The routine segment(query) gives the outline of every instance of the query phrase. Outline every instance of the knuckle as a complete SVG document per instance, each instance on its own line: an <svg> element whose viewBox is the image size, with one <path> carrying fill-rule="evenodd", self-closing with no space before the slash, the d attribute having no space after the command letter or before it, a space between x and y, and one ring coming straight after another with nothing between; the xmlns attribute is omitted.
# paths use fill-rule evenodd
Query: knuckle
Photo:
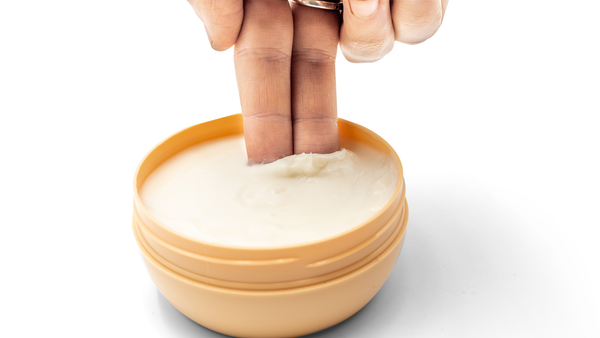
<svg viewBox="0 0 600 338"><path fill-rule="evenodd" d="M293 117L293 123L295 124L306 123L331 124L336 124L337 126L337 119L335 118L324 116L314 115L316 116Z"/></svg>
<svg viewBox="0 0 600 338"><path fill-rule="evenodd" d="M288 115L282 115L281 113L271 112L259 111L255 111L257 112L252 112L246 113L243 117L244 121L256 121L260 120L281 121L285 122L291 120L291 117Z"/></svg>
<svg viewBox="0 0 600 338"><path fill-rule="evenodd" d="M336 59L335 53L328 52L320 48L304 47L305 48L295 49L293 51L292 59L296 62L304 62L313 64L318 65L325 65L334 64Z"/></svg>
<svg viewBox="0 0 600 338"><path fill-rule="evenodd" d="M289 63L291 59L290 51L284 48L272 47L253 47L243 44L245 45L238 45L234 53L234 56L239 58L255 60L262 60L272 62L285 62Z"/></svg>

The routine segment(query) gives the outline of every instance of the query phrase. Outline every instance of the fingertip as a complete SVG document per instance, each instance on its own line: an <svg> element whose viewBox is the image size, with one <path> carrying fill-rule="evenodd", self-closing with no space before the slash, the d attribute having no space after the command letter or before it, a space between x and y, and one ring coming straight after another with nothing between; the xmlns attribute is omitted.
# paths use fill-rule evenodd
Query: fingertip
<svg viewBox="0 0 600 338"><path fill-rule="evenodd" d="M427 25L400 25L396 30L396 41L411 45L415 45L424 42L434 36L439 29L441 25L441 15L439 20L435 20Z"/></svg>
<svg viewBox="0 0 600 338"><path fill-rule="evenodd" d="M233 43L224 43L226 44L220 43L220 44L215 41L212 41L211 39L210 44L212 49L219 52L225 51L232 47L235 44Z"/></svg>
<svg viewBox="0 0 600 338"><path fill-rule="evenodd" d="M221 28L208 25L205 25L206 34L210 44L211 48L216 51L224 51L230 48L235 44L241 29L241 25L236 29L230 29L225 30Z"/></svg>
<svg viewBox="0 0 600 338"><path fill-rule="evenodd" d="M188 0L198 16L204 24L205 29L211 48L217 51L224 51L232 47L235 43L239 34L243 20L244 14L244 4L243 0L232 0L228 1L218 0Z"/></svg>
<svg viewBox="0 0 600 338"><path fill-rule="evenodd" d="M351 47L346 43L340 43L340 49L343 55L346 60L352 63L370 63L377 62L390 53L393 48L393 40L391 40L391 43L386 43L385 46L379 47L375 47L371 46L373 50L369 52L369 48L361 47Z"/></svg>
<svg viewBox="0 0 600 338"><path fill-rule="evenodd" d="M444 11L446 1L425 1L425 2L413 0L398 0L392 2L392 15L394 26L395 36L395 40L407 44L414 45L422 43L432 37L438 30L442 23Z"/></svg>
<svg viewBox="0 0 600 338"><path fill-rule="evenodd" d="M381 37L381 40L371 41L366 43L349 38L342 34L340 40L340 49L346 60L352 63L372 63L382 59L393 50L395 40L392 32L385 37Z"/></svg>
<svg viewBox="0 0 600 338"><path fill-rule="evenodd" d="M209 30L207 26L205 25L204 24L205 31L210 44L212 46L214 41L213 40Z"/></svg>
<svg viewBox="0 0 600 338"><path fill-rule="evenodd" d="M393 49L395 38L390 11L389 2L376 0L361 1L353 0L351 1L344 1L344 6L348 5L349 10L343 12L343 21L340 32L340 39L339 44L343 55L349 62L356 63L368 63L377 61L381 59Z"/></svg>

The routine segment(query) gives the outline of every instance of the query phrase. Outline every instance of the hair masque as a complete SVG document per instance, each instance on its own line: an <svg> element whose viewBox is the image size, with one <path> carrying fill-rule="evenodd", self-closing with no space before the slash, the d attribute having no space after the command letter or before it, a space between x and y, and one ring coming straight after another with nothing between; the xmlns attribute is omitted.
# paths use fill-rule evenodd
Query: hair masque
<svg viewBox="0 0 600 338"><path fill-rule="evenodd" d="M164 225L181 234L200 240L219 244L249 247L273 247L311 242L339 234L366 221L385 206L393 195L398 183L398 170L390 156L358 142L345 143L346 148L331 154L304 154L290 156L269 164L248 166L243 137L242 135L224 137L194 145L179 152L163 163L150 174L140 192L141 201L151 215Z"/></svg>

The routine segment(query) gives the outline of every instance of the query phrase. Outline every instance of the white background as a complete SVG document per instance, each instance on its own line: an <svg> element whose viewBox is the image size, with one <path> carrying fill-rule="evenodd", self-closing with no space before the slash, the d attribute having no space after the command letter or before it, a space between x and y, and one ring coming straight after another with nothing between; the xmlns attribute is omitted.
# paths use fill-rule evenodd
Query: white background
<svg viewBox="0 0 600 338"><path fill-rule="evenodd" d="M389 141L403 160L411 215L406 242L393 273L374 300L353 318L310 337L599 337L600 233L600 121L600 6L597 1L451 0L442 29L431 40L416 46L396 45L394 51L376 64L349 64L340 54L337 65L339 116L370 128ZM0 336L125 337L223 337L190 321L174 309L157 290L146 271L131 230L133 172L145 153L159 141L184 127L240 112L231 51L220 53L211 51L202 24L186 1L151 0L57 1L1 1L0 16Z"/></svg>

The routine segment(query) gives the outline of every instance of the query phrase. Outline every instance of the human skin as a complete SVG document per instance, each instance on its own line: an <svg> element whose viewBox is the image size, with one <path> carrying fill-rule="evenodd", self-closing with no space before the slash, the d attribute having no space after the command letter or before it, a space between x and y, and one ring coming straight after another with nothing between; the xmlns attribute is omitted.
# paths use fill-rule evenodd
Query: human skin
<svg viewBox="0 0 600 338"><path fill-rule="evenodd" d="M395 41L411 44L418 44L433 36L442 23L448 0L344 0L344 9L342 13L299 5L285 0L188 0L204 24L213 50L222 51L235 45L234 60L244 124L244 132L249 163L268 163L289 155L303 153L329 153L339 150L339 140L337 126L337 106L335 76L335 62L338 43L345 58L351 62L360 63L378 61L392 50Z"/></svg>

